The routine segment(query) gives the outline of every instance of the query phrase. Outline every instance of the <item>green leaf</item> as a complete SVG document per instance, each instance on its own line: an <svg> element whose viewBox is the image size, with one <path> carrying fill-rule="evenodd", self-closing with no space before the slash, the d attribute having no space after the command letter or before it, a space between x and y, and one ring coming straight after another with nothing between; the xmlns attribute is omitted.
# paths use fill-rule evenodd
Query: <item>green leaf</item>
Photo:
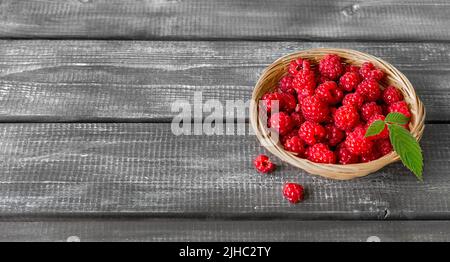
<svg viewBox="0 0 450 262"><path fill-rule="evenodd" d="M382 132L385 127L385 122L381 120L376 120L369 126L365 134L365 137L369 137L372 136L377 135Z"/></svg>
<svg viewBox="0 0 450 262"><path fill-rule="evenodd" d="M391 123L402 125L407 124L409 120L410 119L401 113L396 112L392 112L388 114L385 119L386 122Z"/></svg>
<svg viewBox="0 0 450 262"><path fill-rule="evenodd" d="M390 133L390 140L392 145L394 149L400 157L404 165L413 172L420 181L423 181L422 170L423 172L423 158L421 149L419 144L416 139L412 136L410 132L401 126L393 124L394 125L387 125Z"/></svg>

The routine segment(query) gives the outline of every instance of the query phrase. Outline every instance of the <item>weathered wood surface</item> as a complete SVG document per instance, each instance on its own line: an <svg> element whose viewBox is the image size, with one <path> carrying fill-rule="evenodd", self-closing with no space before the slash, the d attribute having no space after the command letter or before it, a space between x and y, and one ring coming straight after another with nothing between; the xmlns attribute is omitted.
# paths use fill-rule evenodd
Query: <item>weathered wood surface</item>
<svg viewBox="0 0 450 262"><path fill-rule="evenodd" d="M340 1L328 0L308 1L284 0L275 1L269 0L248 0L244 1L222 0L202 0L192 1L170 0L148 0L144 1L122 0L21 0L2 0L0 4L0 37L96 38L159 39L311 39L346 40L353 39L376 40L426 40L450 40L450 3L445 0L426 1L420 0L392 0L384 1L368 0L358 1L348 0Z"/></svg>
<svg viewBox="0 0 450 262"><path fill-rule="evenodd" d="M450 221L310 221L232 221L210 220L203 221L186 219L182 220L172 219L106 220L94 220L84 219L78 220L31 222L0 222L0 231L1 241L123 241L203 241L207 242L214 241L304 241L308 242L317 241L335 241L339 242L346 241L358 242L375 241L387 242L394 241L450 241Z"/></svg>
<svg viewBox="0 0 450 262"><path fill-rule="evenodd" d="M370 53L390 61L408 76L427 108L427 120L450 121L449 87L450 79L450 45L443 43L352 43L316 42L310 43L288 42L174 42L89 41L0 41L0 121L47 121L51 122L64 121L133 121L169 121L176 113L171 111L171 104L178 99L193 100L194 91L203 91L204 100L217 99L224 103L228 100L249 100L252 89L263 69L280 56L298 50L317 47L333 47L352 48Z"/></svg>
<svg viewBox="0 0 450 262"><path fill-rule="evenodd" d="M169 124L135 123L90 123L20 124L0 124L0 217L4 219L14 219L30 217L111 216L223 218L338 219L450 219L450 183L449 168L450 124L431 124L427 126L422 143L425 161L425 183L420 183L399 163L391 165L368 177L350 181L332 181L313 176L282 163L276 175L260 175L254 169L251 163L252 158L263 151L253 136L173 136ZM290 205L280 194L285 181L298 181L308 188L307 200L300 205Z"/></svg>

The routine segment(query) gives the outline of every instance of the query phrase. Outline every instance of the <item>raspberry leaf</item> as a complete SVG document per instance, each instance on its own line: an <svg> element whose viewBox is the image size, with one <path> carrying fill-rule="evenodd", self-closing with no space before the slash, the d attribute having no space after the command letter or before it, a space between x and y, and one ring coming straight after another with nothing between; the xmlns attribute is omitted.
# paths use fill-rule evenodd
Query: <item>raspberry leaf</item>
<svg viewBox="0 0 450 262"><path fill-rule="evenodd" d="M390 135L390 140L392 145L394 149L400 157L404 165L413 172L420 181L423 181L422 170L423 172L423 158L421 149L419 144L416 139L412 136L410 132L401 126L394 124L389 124L388 127Z"/></svg>
<svg viewBox="0 0 450 262"><path fill-rule="evenodd" d="M385 119L386 122L391 123L402 125L407 124L409 120L409 118L404 115L404 114L396 112L392 112L388 114Z"/></svg>
<svg viewBox="0 0 450 262"><path fill-rule="evenodd" d="M380 134L383 130L385 127L385 122L381 120L376 120L369 126L365 134L365 137L368 137Z"/></svg>

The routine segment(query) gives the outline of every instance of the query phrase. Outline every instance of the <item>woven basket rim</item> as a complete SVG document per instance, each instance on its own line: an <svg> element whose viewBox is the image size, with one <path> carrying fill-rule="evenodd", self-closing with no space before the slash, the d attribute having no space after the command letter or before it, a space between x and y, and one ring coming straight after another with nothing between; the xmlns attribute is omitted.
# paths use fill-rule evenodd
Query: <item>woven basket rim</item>
<svg viewBox="0 0 450 262"><path fill-rule="evenodd" d="M377 67L382 69L386 74L386 82L390 83L392 82L397 83L396 87L402 92L410 108L412 115L410 126L410 131L415 138L419 141L423 135L424 125L424 121L426 113L423 104L417 95L412 85L405 75L389 63L382 59L356 50L339 48L315 48L293 52L285 55L277 59L264 69L253 90L250 106L250 122L257 138L268 151L275 155L283 161L302 169L312 174L334 179L343 180L365 176L376 171L389 164L398 161L400 158L394 151L376 160L366 163L361 163L345 165L333 164L320 164L301 158L297 157L292 153L286 151L278 144L269 137L267 128L260 121L258 114L258 101L263 94L273 87L267 88L267 81L278 81L277 76L286 74L286 64L298 57L306 58L316 60L327 54L336 54L343 58L347 63L359 65L363 62L370 61Z"/></svg>

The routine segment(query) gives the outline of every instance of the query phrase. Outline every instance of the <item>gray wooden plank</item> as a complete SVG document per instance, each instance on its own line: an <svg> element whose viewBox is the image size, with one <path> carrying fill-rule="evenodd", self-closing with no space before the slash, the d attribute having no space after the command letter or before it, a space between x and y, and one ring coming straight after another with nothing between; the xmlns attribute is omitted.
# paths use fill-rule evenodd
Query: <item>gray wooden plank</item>
<svg viewBox="0 0 450 262"><path fill-rule="evenodd" d="M0 241L52 241L56 242L71 241L89 242L94 241L153 241L157 242L166 241L202 241L206 242L221 241L256 241L260 242L279 241L303 241L307 242L330 241L340 242L345 241L359 242L374 241L386 242L397 241L450 241L450 221L309 221L232 221L210 220L202 221L186 219L147 219L133 220L123 219L121 220L78 220L27 222L0 222Z"/></svg>
<svg viewBox="0 0 450 262"><path fill-rule="evenodd" d="M263 69L280 56L298 50L319 47L336 47L356 49L370 53L390 61L409 77L426 106L428 120L450 121L449 85L450 77L450 45L441 43L368 43L300 42L213 42L80 41L0 41L0 121L139 121L150 121L169 120L178 113L171 112L171 104L178 99L193 100L194 91L203 91L204 102L208 99L217 99L223 103L227 100L246 100L250 99L252 89Z"/></svg>
<svg viewBox="0 0 450 262"><path fill-rule="evenodd" d="M450 11L450 4L445 0L422 1L418 0L391 0L385 1L363 0L359 1L307 0L302 1L290 0L273 1L269 0L250 0L244 1L222 0L207 0L185 1L161 0L144 1L102 0L91 1L3 0L0 6L0 37L101 38L158 39L186 38L193 39L243 39L346 39L385 40L450 40L450 34L448 30Z"/></svg>
<svg viewBox="0 0 450 262"><path fill-rule="evenodd" d="M260 175L254 169L251 162L253 157L264 151L253 136L175 136L171 133L170 124L132 123L51 123L0 124L0 218L96 216L119 216L227 218L364 219L450 219L450 183L449 168L450 124L431 124L427 126L422 143L425 161L425 182L421 183L399 163L393 164L370 176L350 181L334 181L312 176L278 161L274 161L281 166L274 175ZM293 206L283 199L281 192L283 184L288 181L294 181L304 184L308 190L306 202Z"/></svg>

